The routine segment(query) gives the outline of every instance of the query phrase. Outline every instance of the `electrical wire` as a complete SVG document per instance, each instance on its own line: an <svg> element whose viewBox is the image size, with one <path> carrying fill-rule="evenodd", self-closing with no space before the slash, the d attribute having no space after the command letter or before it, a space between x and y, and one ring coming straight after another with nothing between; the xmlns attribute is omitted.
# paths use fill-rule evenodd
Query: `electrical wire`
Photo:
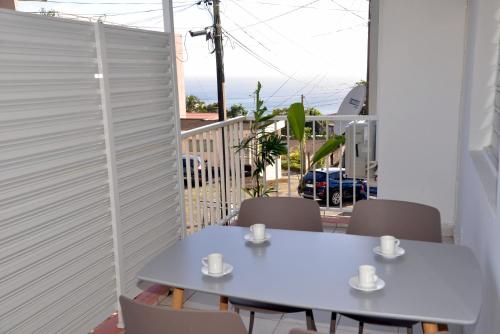
<svg viewBox="0 0 500 334"><path fill-rule="evenodd" d="M319 2L319 0L313 0L313 1L283 13L270 17L266 19L260 20L259 21L249 25L243 26L243 28L247 28L251 27L271 21L284 16L292 13L302 9L308 6L317 2Z"/></svg>
<svg viewBox="0 0 500 334"><path fill-rule="evenodd" d="M331 2L335 4L346 11L347 12L357 17L366 22L369 21L366 18L361 16L355 12L340 4L335 0L331 0Z"/></svg>
<svg viewBox="0 0 500 334"><path fill-rule="evenodd" d="M265 98L264 102L266 102L278 93L292 78L293 77L289 77L272 93L269 97ZM295 73L294 74L295 76Z"/></svg>
<svg viewBox="0 0 500 334"><path fill-rule="evenodd" d="M282 101L277 107L281 107L282 106L288 101L293 98L293 96L297 97L299 93L313 82L319 75L319 74L309 81L305 83L305 85L300 88L294 93L289 97Z"/></svg>
<svg viewBox="0 0 500 334"><path fill-rule="evenodd" d="M290 77L295 80L300 81L293 77L293 76L286 73L277 66L272 63L266 59L256 53L239 40L233 35L229 32L223 28L223 32L228 38L232 38L235 43L236 44L240 46L244 51L252 56L258 60L262 63L267 66L286 77Z"/></svg>

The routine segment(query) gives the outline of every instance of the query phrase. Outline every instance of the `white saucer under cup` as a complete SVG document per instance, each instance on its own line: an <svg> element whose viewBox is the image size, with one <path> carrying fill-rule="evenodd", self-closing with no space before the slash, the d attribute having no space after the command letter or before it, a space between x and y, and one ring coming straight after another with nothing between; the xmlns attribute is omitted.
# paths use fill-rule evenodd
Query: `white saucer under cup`
<svg viewBox="0 0 500 334"><path fill-rule="evenodd" d="M394 255L387 255L382 252L380 246L377 246L373 248L373 252L378 255L387 259L394 259L399 257L405 254L405 249L404 249L401 247L397 247L395 252Z"/></svg>
<svg viewBox="0 0 500 334"><path fill-rule="evenodd" d="M261 244L267 241L271 238L271 235L269 233L265 233L265 235L263 239L256 240L252 234L253 233L249 233L244 236L244 240L245 240L251 243L256 244Z"/></svg>
<svg viewBox="0 0 500 334"><path fill-rule="evenodd" d="M385 287L385 282L380 278L376 281L374 286L371 288L364 288L359 285L359 278L358 276L354 276L352 277L351 277L348 283L349 283L350 287L356 290L364 292L373 292L381 290Z"/></svg>
<svg viewBox="0 0 500 334"><path fill-rule="evenodd" d="M215 273L210 273L207 266L202 266L201 271L205 276L216 278L222 277L231 273L233 270L234 269L232 265L228 263L223 263L223 268L221 273L213 274Z"/></svg>

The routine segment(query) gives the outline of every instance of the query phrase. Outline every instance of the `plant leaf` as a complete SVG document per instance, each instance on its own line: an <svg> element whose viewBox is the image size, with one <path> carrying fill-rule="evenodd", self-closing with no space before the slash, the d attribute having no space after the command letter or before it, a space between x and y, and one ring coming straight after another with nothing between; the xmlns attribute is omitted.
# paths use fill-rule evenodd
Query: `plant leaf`
<svg viewBox="0 0 500 334"><path fill-rule="evenodd" d="M304 139L305 127L305 114L304 107L302 103L294 103L288 108L287 118L292 132L294 136L298 141L302 141Z"/></svg>
<svg viewBox="0 0 500 334"><path fill-rule="evenodd" d="M311 167L323 158L327 156L333 152L337 149L343 144L345 140L343 136L338 136L331 138L324 143L315 153L312 159L310 168Z"/></svg>

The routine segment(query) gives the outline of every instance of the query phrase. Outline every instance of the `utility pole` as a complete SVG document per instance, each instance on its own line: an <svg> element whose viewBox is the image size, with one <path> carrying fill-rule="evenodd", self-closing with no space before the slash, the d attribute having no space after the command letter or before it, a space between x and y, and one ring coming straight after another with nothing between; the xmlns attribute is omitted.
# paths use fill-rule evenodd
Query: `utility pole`
<svg viewBox="0 0 500 334"><path fill-rule="evenodd" d="M227 116L226 108L225 85L224 65L223 58L224 54L223 50L221 21L220 16L220 0L200 0L198 4L204 3L208 5L212 4L213 8L213 22L212 31L210 31L208 27L200 31L190 31L190 35L193 37L198 36L205 36L207 40L212 39L214 42L215 48L214 50L216 58L217 89L218 101L218 121L221 122L226 120ZM222 163L222 174L225 178L227 168L226 163L226 151L224 148L226 130L221 127L222 153L223 160ZM224 215L224 211L227 215L229 211L228 201L227 203L221 205L221 214ZM227 199L227 188L222 189L222 184L218 183L221 188L220 197L221 203L223 203L222 193L224 193Z"/></svg>
<svg viewBox="0 0 500 334"><path fill-rule="evenodd" d="M220 15L220 0L213 0L214 28L214 37L215 49L216 61L217 81L218 103L218 115L219 121L224 121L227 117L226 107L225 90L225 78L224 71L222 35L222 31Z"/></svg>
<svg viewBox="0 0 500 334"><path fill-rule="evenodd" d="M223 121L227 119L225 90L225 84L224 65L223 58L224 56L222 38L222 31L220 15L220 0L200 0L198 4L204 3L213 6L213 20L212 31L209 31L209 27L199 31L190 31L191 37L201 36L205 36L207 40L213 39L215 47L214 51L216 56L217 89L218 101L218 120Z"/></svg>

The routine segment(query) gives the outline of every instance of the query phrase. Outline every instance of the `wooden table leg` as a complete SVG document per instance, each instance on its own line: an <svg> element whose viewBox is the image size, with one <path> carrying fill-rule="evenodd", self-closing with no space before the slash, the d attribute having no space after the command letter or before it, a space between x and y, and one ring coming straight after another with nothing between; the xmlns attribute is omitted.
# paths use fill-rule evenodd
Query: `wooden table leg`
<svg viewBox="0 0 500 334"><path fill-rule="evenodd" d="M426 334L433 334L438 332L438 325L434 323L422 323L423 333Z"/></svg>
<svg viewBox="0 0 500 334"><path fill-rule="evenodd" d="M220 310L223 311L228 311L229 305L228 297L222 296L220 296Z"/></svg>
<svg viewBox="0 0 500 334"><path fill-rule="evenodd" d="M438 331L442 331L447 332L448 330L448 326L445 324L438 324Z"/></svg>
<svg viewBox="0 0 500 334"><path fill-rule="evenodd" d="M184 294L184 289L176 288L174 288L173 292L172 301L172 305L171 305L173 309L181 309L183 308Z"/></svg>

